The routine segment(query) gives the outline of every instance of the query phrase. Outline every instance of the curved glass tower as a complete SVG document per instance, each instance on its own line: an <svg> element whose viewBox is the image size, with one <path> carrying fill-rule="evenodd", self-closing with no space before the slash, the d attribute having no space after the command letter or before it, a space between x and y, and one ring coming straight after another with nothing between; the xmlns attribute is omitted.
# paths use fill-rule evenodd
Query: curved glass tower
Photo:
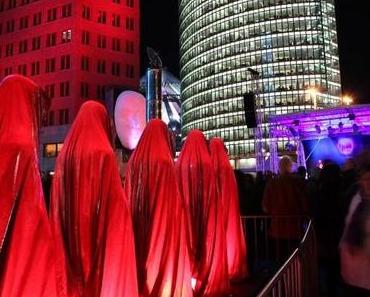
<svg viewBox="0 0 370 297"><path fill-rule="evenodd" d="M258 105L263 113L263 121L266 122L268 114L280 114L300 111L315 108L331 107L339 104L341 91L335 13L334 0L180 0L180 33L182 117L184 138L192 128L203 130L207 137L217 136L223 138L231 156L235 160L252 157L254 152L254 138L253 131L245 126L243 95L248 91L258 92ZM260 73L257 78L251 76L248 67ZM262 132L264 139L269 138L264 127ZM313 87L318 91L314 94L308 90Z"/></svg>

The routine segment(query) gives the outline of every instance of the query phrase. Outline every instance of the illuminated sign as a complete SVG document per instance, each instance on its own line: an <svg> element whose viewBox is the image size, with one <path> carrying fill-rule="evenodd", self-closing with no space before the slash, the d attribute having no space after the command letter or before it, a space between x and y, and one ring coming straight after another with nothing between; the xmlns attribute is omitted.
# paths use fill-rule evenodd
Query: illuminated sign
<svg viewBox="0 0 370 297"><path fill-rule="evenodd" d="M337 146L338 150L342 155L346 155L347 156L352 154L354 150L355 145L353 139L349 138L339 138L338 141Z"/></svg>

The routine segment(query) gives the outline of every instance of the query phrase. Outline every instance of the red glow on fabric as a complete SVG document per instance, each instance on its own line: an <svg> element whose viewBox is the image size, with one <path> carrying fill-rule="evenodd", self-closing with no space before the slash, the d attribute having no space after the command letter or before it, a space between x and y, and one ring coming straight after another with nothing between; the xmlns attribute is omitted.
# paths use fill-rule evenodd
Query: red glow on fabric
<svg viewBox="0 0 370 297"><path fill-rule="evenodd" d="M116 161L110 141L109 130L109 119L105 107L97 101L89 101L83 104L69 132L61 153L57 158L55 174L53 181L51 200L51 219L56 248L55 252L57 257L57 279L59 296L108 297L138 297L136 274L136 266L133 229L127 200L123 191Z"/></svg>
<svg viewBox="0 0 370 297"><path fill-rule="evenodd" d="M0 85L0 221L0 297L19 296L56 296L54 275L55 271L53 256L52 239L42 189L37 155L38 135L38 130L44 110L45 104L44 99L39 95L39 87L29 79L18 75L13 75L5 78Z"/></svg>
<svg viewBox="0 0 370 297"><path fill-rule="evenodd" d="M218 138L211 138L209 145L211 156L216 173L216 181L218 189L218 195L222 201L226 235L228 270L230 280L238 280L243 279L248 275L247 268L247 249L240 216L238 190L235 175L229 161L223 141Z"/></svg>
<svg viewBox="0 0 370 297"><path fill-rule="evenodd" d="M178 189L176 181L176 175L171 147L171 140L165 123L159 120L151 120L147 125L135 150L129 161L125 179L125 191L130 202L135 236L138 273L139 292L141 297L189 297L193 296L191 285L191 275L189 259L186 242L185 212Z"/></svg>
<svg viewBox="0 0 370 297"><path fill-rule="evenodd" d="M230 290L228 278L226 246L225 239L224 217L221 198L217 194L215 173L204 135L199 130L193 130L188 135L183 147L176 165L179 187L187 211L188 227L188 241L191 257L193 278L197 280L195 287L195 296L204 297L213 296L211 297L228 296Z"/></svg>

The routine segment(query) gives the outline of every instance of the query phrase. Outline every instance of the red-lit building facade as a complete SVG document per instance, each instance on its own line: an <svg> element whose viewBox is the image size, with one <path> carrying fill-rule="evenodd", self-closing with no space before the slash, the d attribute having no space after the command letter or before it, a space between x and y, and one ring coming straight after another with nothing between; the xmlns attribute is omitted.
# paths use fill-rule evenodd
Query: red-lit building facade
<svg viewBox="0 0 370 297"><path fill-rule="evenodd" d="M82 103L88 98L103 98L107 89L113 87L132 89L137 89L139 85L140 57L140 26L139 0L57 0L53 1L45 0L0 0L0 79L10 74L18 73L29 77L44 88L48 96L52 98L52 104L48 119L48 126L44 128L41 135L42 155L42 169L47 170L52 170L55 158L61 147L66 134Z"/></svg>

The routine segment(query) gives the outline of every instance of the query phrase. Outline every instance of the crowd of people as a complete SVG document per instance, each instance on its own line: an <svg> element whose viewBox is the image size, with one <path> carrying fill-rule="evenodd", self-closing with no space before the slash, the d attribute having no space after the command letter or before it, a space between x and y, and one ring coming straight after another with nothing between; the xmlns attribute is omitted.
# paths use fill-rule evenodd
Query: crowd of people
<svg viewBox="0 0 370 297"><path fill-rule="evenodd" d="M321 296L329 297L340 296L370 296L370 152L364 151L356 159L348 158L342 167L330 160L324 160L322 168L314 168L309 176L304 166L293 170L293 163L287 155L281 158L278 175L267 172L266 174L258 173L254 176L240 171L235 172L238 181L241 213L245 215L285 215L298 216L303 215L313 218L318 244L318 258L320 278L320 288ZM278 237L294 238L295 228L291 226L280 226ZM275 224L272 228L277 228Z"/></svg>
<svg viewBox="0 0 370 297"><path fill-rule="evenodd" d="M243 280L248 277L247 258L247 248L240 217L237 185L222 139L214 138L208 144L202 132L194 130L188 135L176 164L173 144L167 125L161 120L149 121L128 163L124 178L122 179L112 143L110 120L103 102L96 100L87 100L81 107L67 135L62 150L56 159L55 174L43 189L38 157L39 129L49 106L49 100L32 80L19 75L12 75L5 78L0 85L0 297L225 297L230 295L232 282ZM45 204L44 194L50 197Z"/></svg>

